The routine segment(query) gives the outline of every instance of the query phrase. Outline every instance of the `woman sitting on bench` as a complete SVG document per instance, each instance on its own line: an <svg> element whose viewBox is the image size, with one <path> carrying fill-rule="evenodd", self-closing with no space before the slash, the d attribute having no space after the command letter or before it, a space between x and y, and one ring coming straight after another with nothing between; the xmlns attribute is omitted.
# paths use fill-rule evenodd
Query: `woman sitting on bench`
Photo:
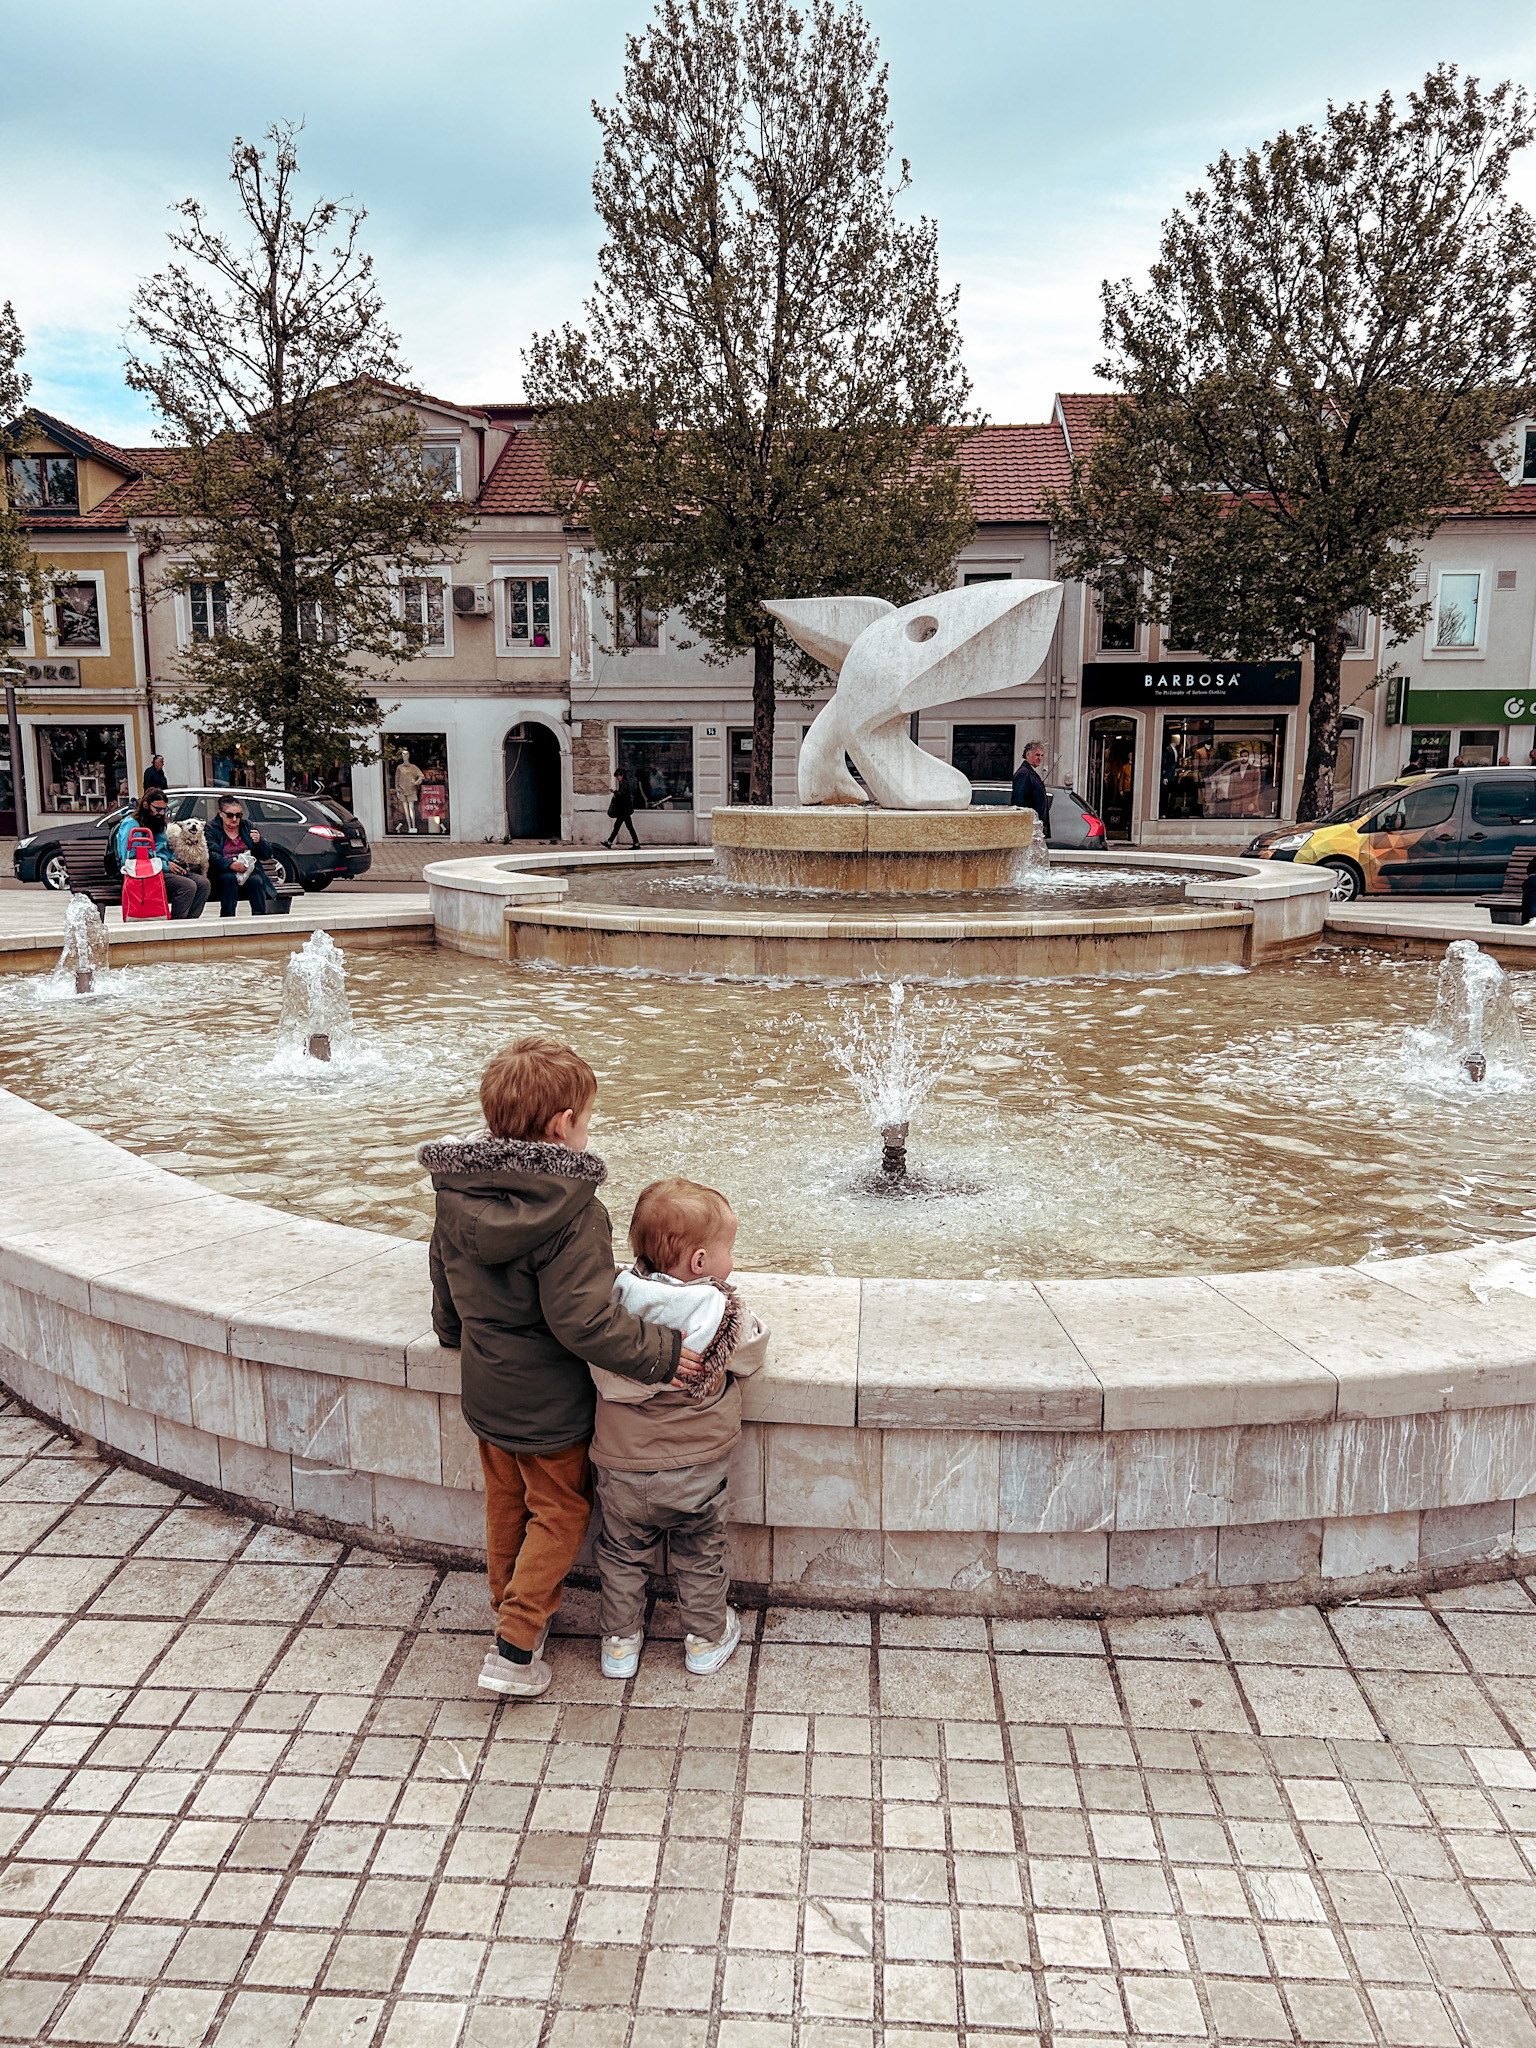
<svg viewBox="0 0 1536 2048"><path fill-rule="evenodd" d="M207 832L210 889L219 891L222 917L234 917L241 894L248 898L253 916L266 915L275 908L275 896L260 864L267 855L260 833L245 821L241 800L233 794L219 800L218 816Z"/></svg>

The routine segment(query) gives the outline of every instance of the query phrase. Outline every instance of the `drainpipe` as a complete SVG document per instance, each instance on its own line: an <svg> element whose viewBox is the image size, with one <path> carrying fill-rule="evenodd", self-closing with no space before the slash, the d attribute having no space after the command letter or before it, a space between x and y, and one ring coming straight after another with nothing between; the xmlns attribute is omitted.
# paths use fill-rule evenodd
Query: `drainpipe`
<svg viewBox="0 0 1536 2048"><path fill-rule="evenodd" d="M151 761L157 750L155 713L149 627L148 623L149 613L145 565L146 550L142 540L139 545L137 567L140 601L140 622L145 673L146 702L149 738L149 754ZM159 552L157 547L148 552Z"/></svg>

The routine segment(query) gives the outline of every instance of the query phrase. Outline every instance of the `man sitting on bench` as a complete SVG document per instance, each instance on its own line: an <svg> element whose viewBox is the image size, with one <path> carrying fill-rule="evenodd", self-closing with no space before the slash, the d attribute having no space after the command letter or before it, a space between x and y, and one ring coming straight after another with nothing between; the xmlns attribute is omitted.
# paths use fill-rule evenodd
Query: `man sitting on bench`
<svg viewBox="0 0 1536 2048"><path fill-rule="evenodd" d="M222 917L234 917L240 895L248 898L253 916L265 915L275 908L275 897L260 864L267 854L259 832L245 821L241 800L234 794L219 800L218 816L207 833L211 887L219 891Z"/></svg>
<svg viewBox="0 0 1536 2048"><path fill-rule="evenodd" d="M127 858L127 839L135 827L144 827L154 835L155 851L164 864L163 875L172 920L200 918L209 895L209 881L202 876L194 874L173 859L166 837L167 799L165 789L150 787L134 810L121 821L115 836L115 849L120 875Z"/></svg>

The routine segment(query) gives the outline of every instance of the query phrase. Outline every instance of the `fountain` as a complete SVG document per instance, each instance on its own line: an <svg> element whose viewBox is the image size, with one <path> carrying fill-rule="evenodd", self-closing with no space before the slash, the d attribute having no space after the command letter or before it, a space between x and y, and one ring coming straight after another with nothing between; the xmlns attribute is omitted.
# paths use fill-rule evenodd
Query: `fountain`
<svg viewBox="0 0 1536 2048"><path fill-rule="evenodd" d="M353 1017L345 986L345 957L325 931L317 930L300 950L291 955L285 969L279 1030L280 1050L323 1064L331 1063L338 1054L344 1057L352 1049Z"/></svg>
<svg viewBox="0 0 1536 2048"><path fill-rule="evenodd" d="M92 899L81 895L72 895L66 908L64 943L58 963L49 978L50 993L68 993L71 985L75 996L86 996L94 993L97 972L105 973L109 966L109 946L101 916Z"/></svg>
<svg viewBox="0 0 1536 2048"><path fill-rule="evenodd" d="M1506 975L1498 962L1471 940L1459 940L1448 946L1439 971L1436 1007L1428 1027L1430 1038L1453 1054L1461 1071L1474 1083L1481 1084L1487 1080L1490 1059L1518 1071L1525 1065L1523 1033L1509 994Z"/></svg>
<svg viewBox="0 0 1536 2048"><path fill-rule="evenodd" d="M887 1014L882 1020L878 1011L845 1012L836 1032L827 1034L826 1051L831 1061L852 1079L863 1109L879 1133L882 1151L880 1169L867 1191L878 1194L920 1192L920 1183L909 1173L907 1151L911 1119L962 1055L958 1026L947 1021L936 1038L925 1044L908 1026L905 985L893 981L886 990Z"/></svg>

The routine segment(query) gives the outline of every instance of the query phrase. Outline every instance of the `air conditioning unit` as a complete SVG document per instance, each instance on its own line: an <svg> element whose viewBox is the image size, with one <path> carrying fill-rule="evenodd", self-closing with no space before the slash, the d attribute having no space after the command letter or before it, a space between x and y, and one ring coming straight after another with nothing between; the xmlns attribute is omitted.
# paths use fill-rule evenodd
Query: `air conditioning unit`
<svg viewBox="0 0 1536 2048"><path fill-rule="evenodd" d="M452 587L452 602L455 613L464 616L489 616L492 611L491 587L487 583L472 584L457 584Z"/></svg>

